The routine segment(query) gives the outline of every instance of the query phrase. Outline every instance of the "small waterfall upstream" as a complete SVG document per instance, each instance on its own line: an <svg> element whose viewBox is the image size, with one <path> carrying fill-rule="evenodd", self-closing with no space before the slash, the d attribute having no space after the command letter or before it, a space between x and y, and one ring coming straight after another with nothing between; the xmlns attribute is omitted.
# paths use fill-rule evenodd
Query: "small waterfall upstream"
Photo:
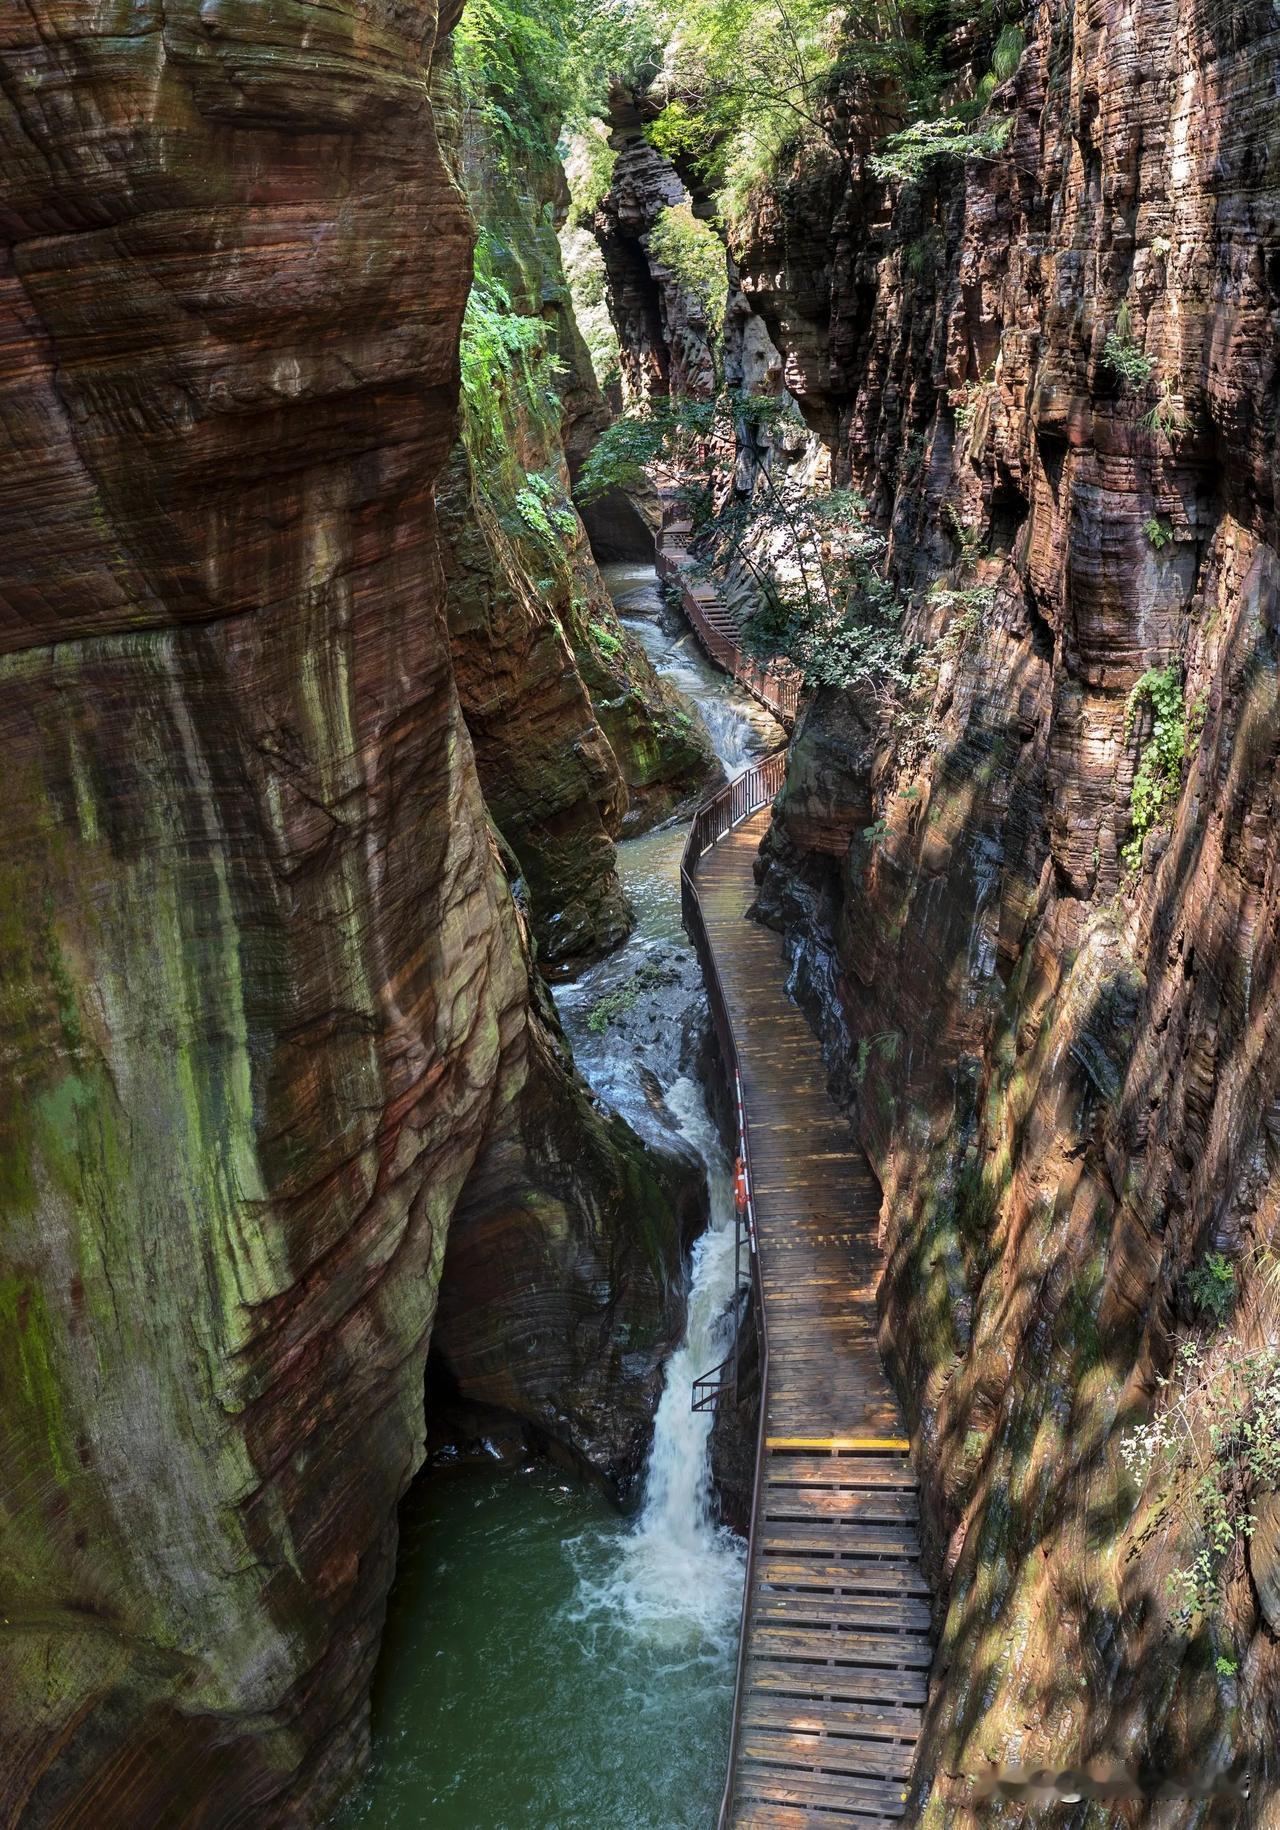
<svg viewBox="0 0 1280 1830"><path fill-rule="evenodd" d="M574 1617L585 1623L602 1612L625 1623L667 1653L720 1662L736 1636L745 1566L743 1541L715 1521L709 1451L712 1414L692 1410L693 1381L722 1358L728 1346L727 1319L735 1278L732 1194L728 1163L706 1111L700 1087L683 1077L666 1091L666 1104L680 1119L682 1132L708 1163L712 1222L693 1249L685 1338L668 1363L663 1394L658 1407L640 1514L618 1545L616 1562L603 1574L583 1574Z"/></svg>
<svg viewBox="0 0 1280 1830"><path fill-rule="evenodd" d="M342 1813L342 1825L411 1830L428 1821L435 1830L708 1830L716 1818L728 1738L745 1556L741 1542L715 1521L709 1461L710 1415L691 1411L692 1381L722 1360L734 1274L730 1166L695 1077L701 973L680 921L679 864L688 826L679 820L618 846L619 872L637 913L637 928L623 948L553 993L579 1069L597 1095L653 1143L697 1154L708 1174L711 1224L692 1250L686 1336L667 1364L640 1509L622 1520L597 1491L538 1461L520 1469L463 1467L421 1483L401 1508L401 1546L375 1694L374 1759L367 1784ZM776 746L782 734L769 716L706 661L684 625L666 621L653 567L605 567L619 613L658 667L698 707L727 775Z"/></svg>

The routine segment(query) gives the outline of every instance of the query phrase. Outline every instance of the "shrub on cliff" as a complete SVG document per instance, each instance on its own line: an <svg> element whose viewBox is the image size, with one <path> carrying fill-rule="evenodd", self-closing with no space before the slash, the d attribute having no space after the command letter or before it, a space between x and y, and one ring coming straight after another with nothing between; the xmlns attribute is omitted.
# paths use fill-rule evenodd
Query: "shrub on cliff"
<svg viewBox="0 0 1280 1830"><path fill-rule="evenodd" d="M879 152L871 156L869 163L873 174L884 182L918 182L934 161L945 158L994 157L1005 148L1012 124L1008 118L974 127L960 117L917 121L885 140Z"/></svg>
<svg viewBox="0 0 1280 1830"><path fill-rule="evenodd" d="M1136 870L1141 862L1145 840L1179 792L1188 742L1188 728L1181 678L1176 666L1162 669L1149 669L1132 688L1127 705L1125 735L1127 742L1144 707L1150 709L1152 730L1143 746L1131 789L1131 834L1121 854L1130 869Z"/></svg>
<svg viewBox="0 0 1280 1830"><path fill-rule="evenodd" d="M1224 1580L1244 1562L1245 1548L1255 1529L1257 1501L1280 1490L1280 1351L1272 1347L1246 1348L1238 1337L1228 1333L1209 1345L1187 1340L1179 1349L1170 1379L1160 1379L1161 1407L1152 1421L1125 1433L1120 1452L1132 1475L1145 1487L1154 1486L1149 1533L1170 1513L1181 1520L1184 1556L1169 1578L1168 1591L1175 1619L1184 1627L1215 1610Z"/></svg>
<svg viewBox="0 0 1280 1830"><path fill-rule="evenodd" d="M789 404L727 390L711 401L669 401L620 417L600 438L580 475L577 499L587 501L613 487L636 487L658 463L708 480L689 494L701 546L722 566L737 566L751 578L755 607L742 624L743 647L761 660L788 659L811 684L850 688L883 703L909 681L902 627L905 605L881 572L884 540L866 525L864 503L849 490L814 493L806 476L794 475L775 457L757 465L751 497L712 489L710 481L719 452L735 449L740 439L758 439L765 429L784 430L792 422Z"/></svg>
<svg viewBox="0 0 1280 1830"><path fill-rule="evenodd" d="M651 256L674 273L682 286L699 304L713 333L718 336L723 324L728 295L728 271L725 244L707 223L695 217L689 204L683 203L664 208L648 235L648 246Z"/></svg>

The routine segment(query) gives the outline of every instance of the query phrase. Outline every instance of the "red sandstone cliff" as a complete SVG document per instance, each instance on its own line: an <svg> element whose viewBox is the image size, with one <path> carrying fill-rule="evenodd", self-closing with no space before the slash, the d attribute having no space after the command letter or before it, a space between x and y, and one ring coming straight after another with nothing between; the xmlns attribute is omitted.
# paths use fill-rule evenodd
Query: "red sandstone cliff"
<svg viewBox="0 0 1280 1830"><path fill-rule="evenodd" d="M451 1214L466 1215L447 1305L458 1377L621 1480L634 1468L657 1389L657 1350L679 1323L674 1195L628 1134L592 1110L531 979L526 937L482 795L452 671L432 489L454 437L458 332L470 271L473 227L437 148L427 82L439 21L429 0L343 0L328 6L39 0L0 19L4 362L0 728L7 794L0 963L0 1563L0 1820L101 1826L313 1822L349 1779L367 1741L367 1693L395 1551L395 1505L422 1457L424 1367ZM522 1304L491 1267L518 1263Z"/></svg>
<svg viewBox="0 0 1280 1830"><path fill-rule="evenodd" d="M1122 1426L1148 1411L1180 1337L1225 1352L1188 1279L1213 1249L1235 1267L1234 1329L1248 1346L1273 1340L1280 1317L1270 1265L1280 1208L1277 931L1280 716L1275 494L1280 204L1265 158L1277 135L1274 23L1181 0L1176 8L1038 7L1018 73L994 98L1013 126L1003 157L945 165L887 199L861 163L880 123L854 132L847 188L812 167L781 181L739 252L746 295L764 314L809 417L891 538L893 574L916 598L917 689L895 734L845 695L820 695L798 731L763 879L762 907L788 931L842 1091L884 1187L883 1347L909 1403L931 1501L943 1602L940 1658L918 1803L923 1824L1049 1821L1027 1804L972 1806L969 1779L994 1764L1057 1768L1093 1755L1180 1772L1243 1756L1255 1772L1252 1805L1124 1807L1115 1822L1274 1823L1280 1714L1274 1533L1236 1550L1194 1635L1173 1623L1165 1579L1194 1553L1195 1533L1141 1499L1117 1452ZM1174 799L1135 843L1133 785L1152 713L1129 696L1147 670L1172 671L1185 720L1187 758ZM1103 356L1124 304L1152 377L1145 389L1124 388ZM1142 422L1158 402L1174 402L1166 430Z"/></svg>

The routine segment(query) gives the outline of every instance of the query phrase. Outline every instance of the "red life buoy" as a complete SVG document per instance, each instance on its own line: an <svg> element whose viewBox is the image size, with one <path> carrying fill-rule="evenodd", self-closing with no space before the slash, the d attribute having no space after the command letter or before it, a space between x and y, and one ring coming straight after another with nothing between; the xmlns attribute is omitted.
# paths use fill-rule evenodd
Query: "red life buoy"
<svg viewBox="0 0 1280 1830"><path fill-rule="evenodd" d="M735 1204L739 1213L745 1213L748 1203L748 1188L745 1167L742 1159L738 1158L735 1165L734 1192Z"/></svg>

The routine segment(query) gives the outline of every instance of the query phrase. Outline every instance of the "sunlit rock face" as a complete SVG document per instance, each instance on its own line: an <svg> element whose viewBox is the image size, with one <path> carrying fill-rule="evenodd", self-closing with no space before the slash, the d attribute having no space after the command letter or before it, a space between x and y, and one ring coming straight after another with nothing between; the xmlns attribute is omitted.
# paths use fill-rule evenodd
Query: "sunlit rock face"
<svg viewBox="0 0 1280 1830"><path fill-rule="evenodd" d="M618 620L571 498L571 469L577 469L610 419L573 313L555 228L569 206L566 182L556 148L558 123L530 114L514 159L502 125L479 109L449 123L450 151L485 242L480 272L491 266L516 318L540 341L539 353L492 374L483 408L464 413L461 438L441 482L440 507L456 678L487 803L520 864L542 967L553 974L571 970L614 946L629 931L633 918L616 874L614 839L644 831L719 775L707 732L656 673L639 643ZM652 560L653 543L641 514L616 490L614 503L599 504L595 525Z"/></svg>
<svg viewBox="0 0 1280 1830"><path fill-rule="evenodd" d="M1196 1548L1179 1512L1141 1503L1117 1453L1120 1432L1149 1402L1182 1334L1222 1341L1193 1299L1187 1273L1216 1249L1236 1266L1232 1327L1248 1345L1266 1340L1280 1319L1270 1265L1280 1200L1278 927L1280 702L1274 478L1280 205L1260 149L1276 141L1275 35L1265 15L1222 16L1190 0L1174 10L1040 6L1017 74L994 97L1012 128L1003 157L934 167L920 184L884 199L860 161L883 124L854 114L853 186L823 218L823 174L806 172L760 212L741 255L742 285L786 357L788 379L890 540L901 584L985 595L923 600L908 625L923 658L910 726L888 737L850 696L819 695L799 728L762 883L762 908L794 942L798 984L828 1037L832 1066L884 1188L883 1345L914 1419L943 1600L939 1661L919 1798L925 1825L1045 1822L1043 1805L970 1803L969 1778L996 1765L1061 1768L1089 1755L1187 1772L1242 1752L1255 1772L1252 1804L1221 1805L1212 1823L1271 1823L1280 1722L1274 1524L1265 1508L1255 1545L1232 1558L1216 1605L1193 1637L1173 1624L1166 1580ZM1147 670L1172 668L1183 682L1187 756L1181 789L1128 865L1135 770L1152 730L1150 705L1129 696ZM1125 388L1103 355L1125 301L1150 384ZM1191 1822L1188 1804L1124 1821Z"/></svg>
<svg viewBox="0 0 1280 1830"><path fill-rule="evenodd" d="M495 1158L530 1198L505 1201L508 1256L540 1265L538 1327L591 1315L620 1416L571 1445L618 1475L656 1401L655 1343L679 1329L677 1218L649 1168L590 1110L532 990L526 935L482 796L453 677L432 488L454 437L458 330L470 269L472 226L438 149L426 85L439 23L430 3L114 5L37 0L0 21L4 100L4 518L0 714L7 798L0 950L0 1387L5 1590L0 1641L0 1820L36 1825L274 1824L319 1821L356 1767L367 1742L367 1694L395 1550L395 1507L423 1452L423 1373L449 1219L461 1193L478 1224ZM546 1372L537 1387L549 1436L587 1401ZM530 1405L517 1369L503 1397Z"/></svg>
<svg viewBox="0 0 1280 1830"><path fill-rule="evenodd" d="M610 143L617 154L611 186L592 223L603 255L608 281L611 313L619 336L624 391L629 401L643 403L673 395L678 398L710 398L716 387L714 339L704 304L649 245L649 236L665 210L687 201L686 187L668 159L647 142L635 102L629 93L617 87L610 96Z"/></svg>

